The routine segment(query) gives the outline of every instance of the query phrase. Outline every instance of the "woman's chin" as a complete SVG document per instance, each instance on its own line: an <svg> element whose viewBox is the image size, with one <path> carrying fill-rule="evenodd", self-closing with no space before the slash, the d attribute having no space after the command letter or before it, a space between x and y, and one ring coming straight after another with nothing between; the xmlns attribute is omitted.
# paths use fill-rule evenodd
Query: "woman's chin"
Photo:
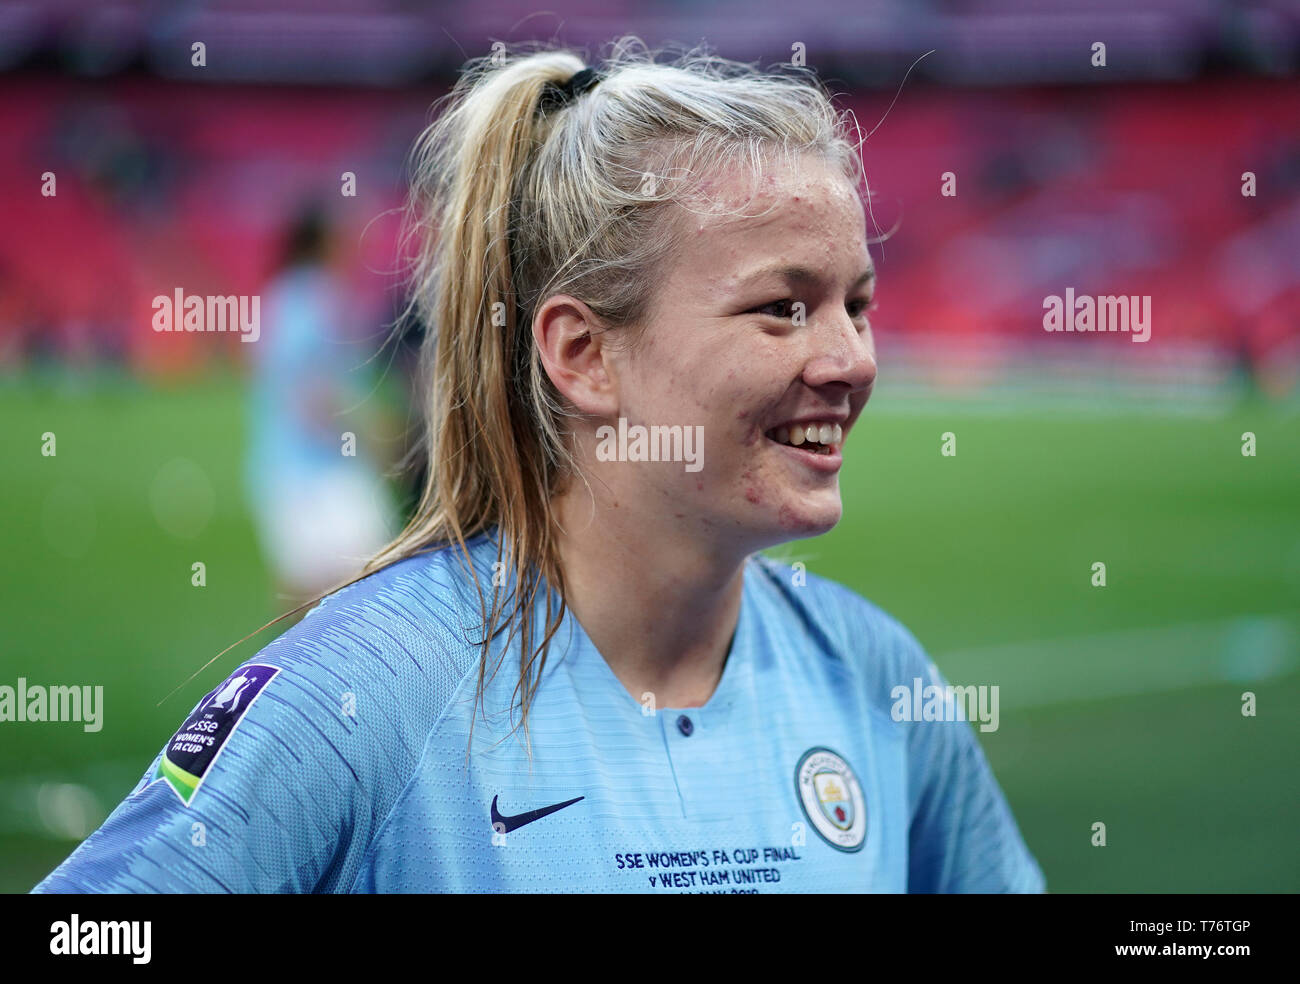
<svg viewBox="0 0 1300 984"><path fill-rule="evenodd" d="M780 531L786 538L808 538L822 535L831 531L839 522L842 516L842 505L837 495L833 501L822 504L810 502L787 503L780 506L777 517Z"/></svg>

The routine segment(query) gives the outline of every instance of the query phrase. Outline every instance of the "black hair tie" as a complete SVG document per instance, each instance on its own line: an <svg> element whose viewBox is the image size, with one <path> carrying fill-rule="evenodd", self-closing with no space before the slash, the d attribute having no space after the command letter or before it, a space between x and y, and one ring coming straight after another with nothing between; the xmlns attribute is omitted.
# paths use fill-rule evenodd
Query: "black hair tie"
<svg viewBox="0 0 1300 984"><path fill-rule="evenodd" d="M544 112L566 106L578 96L595 86L603 78L595 68L587 67L576 73L564 83L547 82L543 89L538 108Z"/></svg>

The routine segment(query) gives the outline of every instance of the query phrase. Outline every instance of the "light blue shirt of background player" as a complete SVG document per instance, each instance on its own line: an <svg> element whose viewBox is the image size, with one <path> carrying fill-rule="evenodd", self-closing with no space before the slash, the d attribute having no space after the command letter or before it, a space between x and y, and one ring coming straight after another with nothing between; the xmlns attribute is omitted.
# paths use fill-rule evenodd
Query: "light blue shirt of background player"
<svg viewBox="0 0 1300 984"><path fill-rule="evenodd" d="M350 309L345 295L328 272L317 265L300 264L286 270L269 285L263 298L265 325L262 338L253 347L254 368L249 408L250 448L246 464L248 492L253 501L270 492L276 481L308 482L331 470L348 467L341 453L341 434L347 427L341 413L362 400L366 393L365 361L369 353L341 329Z"/></svg>

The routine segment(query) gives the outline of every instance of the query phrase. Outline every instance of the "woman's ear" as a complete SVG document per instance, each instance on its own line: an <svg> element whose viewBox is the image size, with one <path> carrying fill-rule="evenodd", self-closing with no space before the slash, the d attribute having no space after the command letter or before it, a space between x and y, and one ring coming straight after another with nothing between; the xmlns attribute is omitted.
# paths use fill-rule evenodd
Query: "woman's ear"
<svg viewBox="0 0 1300 984"><path fill-rule="evenodd" d="M543 367L555 387L579 412L596 416L614 416L618 407L617 378L610 360L611 350L605 345L606 329L587 305L569 295L556 294L539 306L534 315L532 329Z"/></svg>

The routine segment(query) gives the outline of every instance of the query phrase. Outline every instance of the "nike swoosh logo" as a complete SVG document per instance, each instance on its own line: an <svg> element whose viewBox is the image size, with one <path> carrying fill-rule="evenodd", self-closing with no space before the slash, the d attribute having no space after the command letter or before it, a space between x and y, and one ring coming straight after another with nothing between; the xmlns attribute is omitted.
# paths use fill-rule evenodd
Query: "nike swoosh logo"
<svg viewBox="0 0 1300 984"><path fill-rule="evenodd" d="M495 794L491 806L491 818L493 829L500 833L507 833L532 822L569 806L585 798L581 796L567 801L538 809L511 816L503 816L498 810L497 802L498 798Z"/></svg>

